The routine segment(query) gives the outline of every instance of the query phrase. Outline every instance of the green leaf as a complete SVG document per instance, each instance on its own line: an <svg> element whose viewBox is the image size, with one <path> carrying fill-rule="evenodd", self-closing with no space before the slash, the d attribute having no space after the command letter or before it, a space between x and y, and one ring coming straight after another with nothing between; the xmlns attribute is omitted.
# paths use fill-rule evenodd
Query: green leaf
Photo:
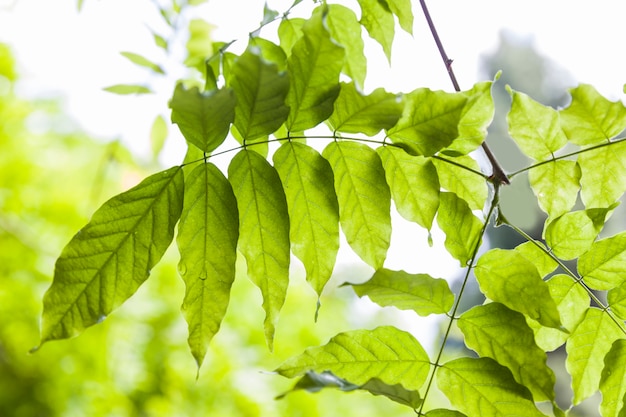
<svg viewBox="0 0 626 417"><path fill-rule="evenodd" d="M388 384L377 378L372 378L360 387L360 389L365 390L376 396L384 396L393 401L406 406L416 409L420 406L423 401L420 396L419 392L416 390L407 390L400 384Z"/></svg>
<svg viewBox="0 0 626 417"><path fill-rule="evenodd" d="M543 243L535 241L530 241L523 243L514 248L515 251L534 264L538 271L540 276L544 277L551 273L558 267L558 263L544 251L537 246L538 244L545 249L545 245Z"/></svg>
<svg viewBox="0 0 626 417"><path fill-rule="evenodd" d="M235 118L235 107L236 99L234 91L229 88L202 93L195 87L187 90L182 84L178 84L169 105L172 110L172 122L177 124L186 140L194 145L204 152L209 153L216 149L226 138L231 124Z"/></svg>
<svg viewBox="0 0 626 417"><path fill-rule="evenodd" d="M371 38L380 44L389 62L391 61L391 50L395 33L395 22L391 11L386 1L376 0L358 0L361 10L361 17L360 22L367 30Z"/></svg>
<svg viewBox="0 0 626 417"><path fill-rule="evenodd" d="M97 210L88 224L75 235L65 248L56 262L53 283L44 296L44 305L41 343L51 340L73 337L86 328L101 321L114 309L131 296L148 277L152 268L157 264L173 239L174 227L181 214L183 199L183 175L181 167L174 167L148 177L135 187L110 199Z"/></svg>
<svg viewBox="0 0 626 417"><path fill-rule="evenodd" d="M445 160L439 159L433 159L442 188L454 193L460 198L466 202L472 210L483 210L488 194L488 188L486 180L481 176L476 173L460 167L459 165L473 169L475 171L480 172L480 168L477 161L469 156L464 155L457 157L446 157Z"/></svg>
<svg viewBox="0 0 626 417"><path fill-rule="evenodd" d="M467 100L465 106L462 111L458 125L458 136L442 153L452 156L465 155L477 149L485 139L487 134L487 130L494 118L495 108L491 92L492 81L476 83L472 89L461 93Z"/></svg>
<svg viewBox="0 0 626 417"><path fill-rule="evenodd" d="M391 199L389 187L385 181L385 175L380 158L376 152L369 147L361 143L340 141L331 143L323 150L323 156L330 162L334 175L334 183L339 205L340 221L342 229L350 246L364 261L375 269L382 267L390 244L391 232L391 220L390 213Z"/></svg>
<svg viewBox="0 0 626 417"><path fill-rule="evenodd" d="M610 349L613 342L622 335L618 328L607 313L599 309L591 307L587 311L584 318L568 338L566 345L567 356L566 361L566 367L572 378L572 388L574 393L573 404L576 405L593 394L598 390L604 364L603 360Z"/></svg>
<svg viewBox="0 0 626 417"><path fill-rule="evenodd" d="M383 268L375 272L373 276L367 282L360 284L345 283L352 286L356 294L360 297L367 296L374 302L383 307L392 306L402 310L414 310L418 315L425 316L432 314L444 314L450 310L454 302L454 296L445 280L440 278L434 278L427 274L411 274L404 271L394 271Z"/></svg>
<svg viewBox="0 0 626 417"><path fill-rule="evenodd" d="M437 385L455 407L468 416L490 417L494 416L545 417L536 407L527 388L517 383L508 369L500 365L491 358L459 358L446 363L437 370Z"/></svg>
<svg viewBox="0 0 626 417"><path fill-rule="evenodd" d="M452 144L459 135L458 125L463 113L467 98L463 93L449 93L422 88L405 95L405 105L403 115L395 126L388 131L388 137L395 143L405 145L418 154L426 156L431 156Z"/></svg>
<svg viewBox="0 0 626 417"><path fill-rule="evenodd" d="M130 52L120 52L120 54L135 64L139 66L144 67L150 69L156 73L165 74L165 73L161 67L144 57L138 54Z"/></svg>
<svg viewBox="0 0 626 417"><path fill-rule="evenodd" d="M600 290L608 290L619 286L626 281L626 277L624 274L624 265L626 265L626 232L622 232L614 236L600 240L594 243L589 251L580 256L577 266L579 274L584 280L585 284L593 289Z"/></svg>
<svg viewBox="0 0 626 417"><path fill-rule="evenodd" d="M582 319L589 305L589 296L583 287L569 276L562 274L551 277L547 282L548 288L552 298L555 302L564 328L570 331L576 328ZM535 341L539 347L545 351L553 351L563 345L568 338L569 334L559 329L542 326L536 321L531 319L527 319L529 325L535 333Z"/></svg>
<svg viewBox="0 0 626 417"><path fill-rule="evenodd" d="M150 94L154 92L148 87L141 85L120 84L116 84L108 87L103 88L104 91L110 92L116 94L122 95L141 94Z"/></svg>
<svg viewBox="0 0 626 417"><path fill-rule="evenodd" d="M278 129L286 119L289 113L289 109L285 104L285 100L289 87L289 78L286 72L279 72L275 64L264 61L259 55L260 51L256 48L246 50L241 56L236 59L232 71L232 76L230 85L233 89L237 98L234 123L244 142L268 135Z"/></svg>
<svg viewBox="0 0 626 417"><path fill-rule="evenodd" d="M176 239L180 253L179 272L185 283L186 289L182 309L189 328L188 343L199 368L203 361L210 341L218 331L229 302L231 287L235 277L236 250L239 233L239 222L235 197L228 181L217 167L209 163L203 163L190 172L185 179L186 187L183 209Z"/></svg>
<svg viewBox="0 0 626 417"><path fill-rule="evenodd" d="M284 50L278 45L266 39L258 37L252 37L249 41L248 50L252 49L254 51L258 50L260 57L267 61L276 65L281 72L286 70L287 66L287 56Z"/></svg>
<svg viewBox="0 0 626 417"><path fill-rule="evenodd" d="M266 315L264 324L266 340L271 351L279 313L285 300L289 279L290 248L289 237L289 220L286 200L278 174L268 162L256 152L244 149L233 158L228 169L229 179L233 187L239 210L240 234L239 249L246 259L249 277L260 288L263 298L263 305Z"/></svg>
<svg viewBox="0 0 626 417"><path fill-rule="evenodd" d="M461 266L465 266L470 260L475 250L481 239L480 233L482 229L482 225L478 218L474 215L465 201L457 197L455 193L443 192L440 195L440 203L437 218L437 222L442 231L446 234L445 246L449 253L456 259L460 261Z"/></svg>
<svg viewBox="0 0 626 417"><path fill-rule="evenodd" d="M205 62L208 57L212 56L215 51L212 39L212 33L215 27L202 19L193 19L188 23L189 33L189 37L186 44L187 56L184 63L188 67L197 69L204 74L205 69Z"/></svg>
<svg viewBox="0 0 626 417"><path fill-rule="evenodd" d="M391 11L398 17L399 23L402 29L406 31L407 33L412 34L413 24L413 17L412 8L410 0L387 0L387 3Z"/></svg>
<svg viewBox="0 0 626 417"><path fill-rule="evenodd" d="M616 314L620 318L626 321L626 281L619 286L608 291L607 296L608 303L612 312Z"/></svg>
<svg viewBox="0 0 626 417"><path fill-rule="evenodd" d="M400 96L387 92L381 88L375 90L369 95L365 96L359 91L354 83L341 83L341 91L334 105L334 112L328 121L335 132L356 133L363 133L369 136L373 136L383 129L389 129L395 125L402 114L403 108Z"/></svg>
<svg viewBox="0 0 626 417"><path fill-rule="evenodd" d="M475 275L482 291L489 299L502 303L511 309L519 312L539 322L545 326L560 329L562 327L556 304L551 296L547 285L542 279L537 269L532 263L514 250L492 249L481 256L475 268Z"/></svg>
<svg viewBox="0 0 626 417"><path fill-rule="evenodd" d="M580 185L581 172L579 165L575 161L559 160L537 166L529 171L529 179L530 185L538 201L539 206L548 216L546 223L550 222L554 219L568 212L575 205Z"/></svg>
<svg viewBox="0 0 626 417"><path fill-rule="evenodd" d="M439 199L440 187L437 172L431 160L420 156L412 156L400 149L390 146L376 148L381 158L386 176L396 208L405 219L414 222L427 229L431 229L434 217L439 207Z"/></svg>
<svg viewBox="0 0 626 417"><path fill-rule="evenodd" d="M626 141L622 141L611 145L587 151L579 155L578 162L582 173L580 182L581 186L581 199L586 208L601 208L608 207L617 201L623 194L626 189Z"/></svg>
<svg viewBox="0 0 626 417"><path fill-rule="evenodd" d="M287 359L276 371L283 376L290 378L302 375L311 370L318 372L329 371L341 378L349 381L354 384L361 385L365 384L372 379L376 378L389 385L400 384L405 390L416 391L425 383L430 367L430 361L424 349L412 335L391 326L384 326L369 330L358 330L341 333L335 336L324 346L308 348L301 355Z"/></svg>
<svg viewBox="0 0 626 417"><path fill-rule="evenodd" d="M612 102L601 96L591 85L581 84L579 86L571 90L572 101L569 107L560 112L562 128L570 141L578 145L586 146L604 142L616 136L626 128L626 109L621 102Z"/></svg>
<svg viewBox="0 0 626 417"><path fill-rule="evenodd" d="M588 209L590 210L575 211L567 213L559 217L549 224L545 232L546 242L556 256L562 259L569 260L576 258L585 252L588 251L602 229L609 209Z"/></svg>
<svg viewBox="0 0 626 417"><path fill-rule="evenodd" d="M158 115L153 122L150 132L150 141L153 159L156 159L162 150L168 135L168 130L167 125L164 118L160 115Z"/></svg>
<svg viewBox="0 0 626 417"><path fill-rule="evenodd" d="M339 93L340 88L339 77L343 65L345 53L344 48L333 42L320 14L316 14L303 27L303 36L296 42L288 59L288 66L290 77L290 88L287 97L287 105L291 108L286 124L287 128L291 131L302 131L314 127L329 117L333 111L333 104Z"/></svg>
<svg viewBox="0 0 626 417"><path fill-rule="evenodd" d="M302 28L306 22L306 20L302 18L284 18L281 22L278 29L278 33L280 45L284 51L288 54L290 54L294 45L303 35Z"/></svg>
<svg viewBox="0 0 626 417"><path fill-rule="evenodd" d="M547 354L535 344L533 331L527 324L523 315L509 309L502 304L495 302L484 305L477 306L464 313L458 321L458 325L464 336L466 345L475 351L482 357L490 357L509 369L518 383L528 388L536 401L554 400L554 393L555 375L547 365Z"/></svg>
<svg viewBox="0 0 626 417"><path fill-rule="evenodd" d="M268 24L275 20L279 13L273 9L269 8L267 3L266 1L264 5L263 18L261 22L261 26L267 25Z"/></svg>
<svg viewBox="0 0 626 417"><path fill-rule="evenodd" d="M297 382L292 389L276 397L276 399L281 399L290 393L299 390L306 390L307 392L314 393L318 392L325 388L337 388L342 391L347 392L359 389L359 386L352 383L344 379L338 377L329 371L324 371L320 373L311 371L307 371Z"/></svg>
<svg viewBox="0 0 626 417"><path fill-rule="evenodd" d="M616 416L625 408L624 398L626 394L626 339L615 340L604 359L604 367L602 371L600 382L600 391L602 394L602 401L600 409L603 416Z"/></svg>
<svg viewBox="0 0 626 417"><path fill-rule="evenodd" d="M342 71L351 78L356 85L362 88L364 84L367 70L367 62L364 53L364 43L361 34L361 26L354 12L350 9L344 6L336 4L329 4L327 8L326 23L331 36L336 42L345 48L345 56L344 65ZM316 8L315 13L322 12L324 8Z"/></svg>
<svg viewBox="0 0 626 417"><path fill-rule="evenodd" d="M274 165L280 176L287 199L290 218L290 238L293 253L302 261L307 272L307 280L320 295L333 270L339 246L339 207L334 189L333 174L329 163L315 150L303 144L290 141L282 145L273 156Z"/></svg>
<svg viewBox="0 0 626 417"><path fill-rule="evenodd" d="M509 133L523 153L531 158L541 161L553 158L555 152L562 148L567 142L567 138L560 125L559 113L551 107L544 106L522 93L514 91L507 86L508 91L512 98L511 109L507 116L507 121L509 128Z"/></svg>
<svg viewBox="0 0 626 417"><path fill-rule="evenodd" d="M153 31L152 32L153 38L155 45L162 49L166 51L168 50L168 42L164 37Z"/></svg>
<svg viewBox="0 0 626 417"><path fill-rule="evenodd" d="M454 410L442 409L436 409L428 411L425 415L427 417L468 417L464 414Z"/></svg>

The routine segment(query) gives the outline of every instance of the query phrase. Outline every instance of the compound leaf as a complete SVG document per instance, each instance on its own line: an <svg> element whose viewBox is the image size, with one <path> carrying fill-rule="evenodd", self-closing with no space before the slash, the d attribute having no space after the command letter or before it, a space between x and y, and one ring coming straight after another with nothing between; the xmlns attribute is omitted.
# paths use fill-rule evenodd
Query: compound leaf
<svg viewBox="0 0 626 417"><path fill-rule="evenodd" d="M239 235L239 221L235 197L228 181L217 167L209 163L204 163L195 168L185 178L186 186L183 209L176 239L180 253L179 272L185 283L186 288L182 309L189 328L188 343L199 368L203 361L210 341L219 329L230 299L230 290L235 277L235 268L237 243Z"/></svg>
<svg viewBox="0 0 626 417"><path fill-rule="evenodd" d="M182 168L177 166L148 177L135 187L110 199L97 210L88 224L71 239L56 262L53 283L45 294L41 342L75 336L84 329L101 321L114 309L131 296L148 277L152 268L157 264L173 239L174 228L180 216L182 208L184 183Z"/></svg>
<svg viewBox="0 0 626 417"><path fill-rule="evenodd" d="M273 338L279 313L284 303L289 280L290 247L289 236L289 219L286 199L279 176L273 167L258 153L244 149L233 158L228 169L229 179L233 187L239 212L240 230L239 249L246 259L248 275L260 289L263 296L263 305L266 315L264 323L266 340L271 351L273 344Z"/></svg>
<svg viewBox="0 0 626 417"><path fill-rule="evenodd" d="M440 203L437 218L437 222L442 231L447 235L444 244L449 253L455 258L460 261L461 266L465 266L472 256L481 238L480 234L482 225L478 218L474 215L465 201L459 198L456 194L448 192L442 192L440 195Z"/></svg>

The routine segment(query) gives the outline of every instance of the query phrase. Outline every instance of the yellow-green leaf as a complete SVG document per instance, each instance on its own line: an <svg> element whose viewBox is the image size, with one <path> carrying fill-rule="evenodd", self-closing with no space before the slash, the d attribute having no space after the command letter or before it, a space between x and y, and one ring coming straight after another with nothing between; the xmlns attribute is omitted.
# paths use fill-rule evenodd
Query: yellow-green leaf
<svg viewBox="0 0 626 417"><path fill-rule="evenodd" d="M472 210L483 210L488 194L487 181L475 171L480 172L480 168L476 160L466 155L457 157L450 157L446 156L445 160L437 159L432 159L437 171L441 187L448 191L452 192L467 203ZM466 166L475 172L462 168L458 165Z"/></svg>
<svg viewBox="0 0 626 417"><path fill-rule="evenodd" d="M537 199L539 206L548 216L547 223L560 216L568 212L575 204L580 186L580 181L581 173L579 165L575 161L559 160L537 166L529 171L529 181L532 189Z"/></svg>
<svg viewBox="0 0 626 417"><path fill-rule="evenodd" d="M395 33L395 24L393 15L386 1L374 0L358 0L361 10L361 17L360 22L367 30L371 38L381 45L388 60L391 61L391 50Z"/></svg>
<svg viewBox="0 0 626 417"><path fill-rule="evenodd" d="M437 218L437 222L442 231L447 235L444 244L449 253L455 258L460 261L461 266L466 266L474 252L481 239L480 233L482 228L481 222L472 212L466 202L458 197L454 193L442 192L440 195L440 203Z"/></svg>
<svg viewBox="0 0 626 417"><path fill-rule="evenodd" d="M606 146L581 153L578 158L578 163L581 170L581 198L586 208L603 208L608 207L615 203L623 194L626 189L626 141L622 141Z"/></svg>
<svg viewBox="0 0 626 417"><path fill-rule="evenodd" d="M604 358L604 367L602 371L600 382L600 391L602 394L602 401L600 409L603 416L619 416L626 406L623 399L626 395L626 339L615 340L611 348Z"/></svg>
<svg viewBox="0 0 626 417"><path fill-rule="evenodd" d="M626 281L626 277L624 271L626 264L626 231L610 237L600 240L594 243L589 251L580 256L577 267L579 273L584 280L585 284L594 289L599 290L608 290L617 287Z"/></svg>

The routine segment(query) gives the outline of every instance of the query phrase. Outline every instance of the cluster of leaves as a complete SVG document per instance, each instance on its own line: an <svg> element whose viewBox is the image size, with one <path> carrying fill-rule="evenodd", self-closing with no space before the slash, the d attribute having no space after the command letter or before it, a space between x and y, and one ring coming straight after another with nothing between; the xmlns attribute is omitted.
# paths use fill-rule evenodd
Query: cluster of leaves
<svg viewBox="0 0 626 417"><path fill-rule="evenodd" d="M282 376L301 378L293 389L362 389L407 405L426 416L491 415L542 416L536 403L549 401L555 415L565 415L555 402L555 374L547 364L547 353L565 345L576 406L599 389L603 395L601 410L604 416L623 415L626 409L626 285L623 272L626 265L626 232L598 240L599 234L626 189L625 139L617 137L626 127L626 108L599 95L590 85L573 88L571 105L560 111L541 105L522 93L510 90L513 104L507 118L512 138L533 164L509 177L528 171L530 184L546 217L544 243L534 240L499 212L500 182L483 173L470 154L482 144L494 112L489 82L478 83L468 91L449 93L421 88L399 96L379 89L364 95L365 64L361 26L390 54L396 16L405 31L413 26L410 2L360 0L361 18L345 6L322 3L308 19L281 17L278 31L280 46L254 33L245 51L239 55L229 52L227 43L206 64L204 89L178 84L171 101L172 117L190 146L185 163L150 176L138 185L106 202L66 247L56 263L54 280L44 299L42 342L71 336L96 323L131 296L148 277L175 236L180 253L179 272L187 286L182 309L189 326L189 346L200 367L210 341L217 332L228 305L238 250L246 260L248 277L260 288L263 298L265 336L270 348L289 282L291 252L305 265L308 282L320 296L332 273L339 244L339 226L355 253L376 271L368 282L352 286L359 296L367 296L380 305L412 310L419 315L437 314L447 318L448 327L437 357L431 359L415 337L392 326L346 332L283 363L277 370ZM392 198L400 215L430 231L435 221L445 235L445 249L466 268L463 289L472 270L488 302L456 316L463 290L455 295L444 279L383 268L390 242ZM528 241L512 250L493 249L478 257L478 249L492 215L524 236ZM453 322L458 325L467 346L478 354L441 361ZM422 413L435 379L438 387L458 411L437 409ZM211 161L214 155L233 152L226 177ZM305 141L328 140L321 153ZM264 26L279 15L266 8ZM269 144L278 144L269 163ZM236 138L240 145L227 145L226 137ZM577 259L576 272L564 262ZM574 210L579 195L583 208ZM352 81L339 82L342 74Z"/></svg>

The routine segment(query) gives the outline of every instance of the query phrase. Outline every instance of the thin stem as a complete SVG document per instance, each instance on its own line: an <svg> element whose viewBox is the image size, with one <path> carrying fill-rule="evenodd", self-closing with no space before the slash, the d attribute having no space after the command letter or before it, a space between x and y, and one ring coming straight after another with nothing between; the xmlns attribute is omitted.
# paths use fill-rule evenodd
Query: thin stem
<svg viewBox="0 0 626 417"><path fill-rule="evenodd" d="M539 162L528 167L519 170L509 175L509 178L512 178L517 175L535 168L548 163L568 158L589 151L597 149L626 141L626 137L622 138L618 138L608 142L604 142L600 144L586 148L570 153L559 156L545 161Z"/></svg>
<svg viewBox="0 0 626 417"><path fill-rule="evenodd" d="M449 58L446 53L433 21L428 10L425 0L420 0L421 6L429 27L447 71L455 91L460 92L461 90L452 67L453 60ZM493 154L485 141L483 141L481 146L491 164L493 173L489 178L495 184L510 184L509 178L504 171Z"/></svg>
<svg viewBox="0 0 626 417"><path fill-rule="evenodd" d="M499 185L495 184L494 187L494 193L486 219L480 232L479 238L474 246L471 258L466 270L464 278L453 308L449 316L450 318L439 350L431 372L429 378L422 402L417 415L423 415L422 411L435 376L437 369L441 366L440 362L451 331L452 325L456 319L456 315L465 289L469 279L472 267L475 263L482 240L491 217L495 209L498 205L499 197Z"/></svg>

